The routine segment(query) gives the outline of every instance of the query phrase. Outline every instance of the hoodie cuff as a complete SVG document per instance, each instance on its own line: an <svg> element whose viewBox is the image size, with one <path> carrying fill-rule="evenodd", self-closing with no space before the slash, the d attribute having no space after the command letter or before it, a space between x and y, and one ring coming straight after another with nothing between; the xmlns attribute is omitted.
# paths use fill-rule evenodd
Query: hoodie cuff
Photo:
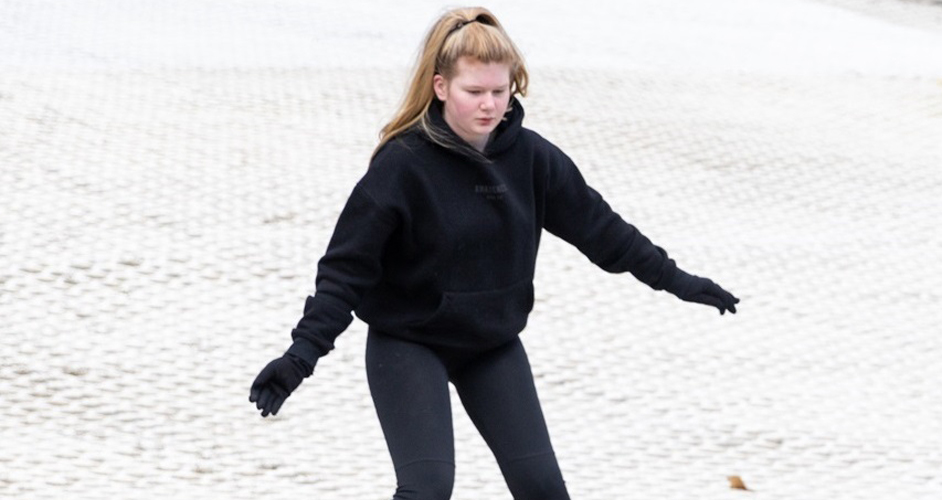
<svg viewBox="0 0 942 500"><path fill-rule="evenodd" d="M696 278L696 277L678 268L676 268L669 284L665 288L666 291L680 298L684 297L689 289L691 284Z"/></svg>
<svg viewBox="0 0 942 500"><path fill-rule="evenodd" d="M317 361L323 354L313 343L302 337L297 337L288 349L285 354L298 359L304 363L308 369L307 376L312 373Z"/></svg>

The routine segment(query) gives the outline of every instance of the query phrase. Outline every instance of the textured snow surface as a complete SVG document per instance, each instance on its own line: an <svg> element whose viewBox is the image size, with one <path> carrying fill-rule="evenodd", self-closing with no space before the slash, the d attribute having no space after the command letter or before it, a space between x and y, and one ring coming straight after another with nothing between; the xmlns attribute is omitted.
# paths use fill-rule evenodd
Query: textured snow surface
<svg viewBox="0 0 942 500"><path fill-rule="evenodd" d="M532 80L525 123L564 149L614 208L693 273L710 277L742 298L739 315L727 315L650 290L629 275L606 275L572 247L545 233L536 276L536 306L524 334L557 455L573 499L942 499L942 230L942 6L935 2L825 0L564 2L489 2L529 60ZM286 349L339 211L367 164L378 130L395 109L421 36L444 5L426 1L373 2L0 0L0 497L14 499L170 498L389 499L396 483L366 384L362 360L366 326L357 319L275 418L262 419L247 398L249 385L263 365ZM510 500L493 457L455 400L458 500ZM739 475L753 493L730 489L727 476Z"/></svg>

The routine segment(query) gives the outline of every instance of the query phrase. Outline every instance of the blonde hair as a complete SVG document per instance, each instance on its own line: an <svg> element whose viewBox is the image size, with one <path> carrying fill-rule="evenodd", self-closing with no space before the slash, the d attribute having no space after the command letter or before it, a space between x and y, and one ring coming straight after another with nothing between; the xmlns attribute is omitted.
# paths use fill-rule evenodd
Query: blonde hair
<svg viewBox="0 0 942 500"><path fill-rule="evenodd" d="M434 24L427 34L413 72L410 85L394 117L379 132L380 141L373 152L373 156L388 142L417 124L432 139L447 146L447 141L435 132L428 119L428 110L435 97L432 84L434 75L440 74L448 80L455 75L458 60L465 55L484 63L497 63L508 64L511 69L511 98L517 95L526 96L528 81L528 74L522 56L497 19L490 11L481 7L453 9L442 15Z"/></svg>

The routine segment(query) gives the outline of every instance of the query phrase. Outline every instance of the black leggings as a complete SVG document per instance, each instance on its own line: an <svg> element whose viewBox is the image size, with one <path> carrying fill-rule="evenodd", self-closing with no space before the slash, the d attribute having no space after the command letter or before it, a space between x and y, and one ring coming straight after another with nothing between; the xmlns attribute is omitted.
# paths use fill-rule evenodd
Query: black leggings
<svg viewBox="0 0 942 500"><path fill-rule="evenodd" d="M395 468L398 486L393 500L447 500L451 496L455 475L454 442L448 382L453 383L468 414L492 451L515 500L570 500L552 448L536 391L527 355L518 338L492 350L478 353L457 352L398 339L370 328L367 344L366 365L370 390Z"/></svg>

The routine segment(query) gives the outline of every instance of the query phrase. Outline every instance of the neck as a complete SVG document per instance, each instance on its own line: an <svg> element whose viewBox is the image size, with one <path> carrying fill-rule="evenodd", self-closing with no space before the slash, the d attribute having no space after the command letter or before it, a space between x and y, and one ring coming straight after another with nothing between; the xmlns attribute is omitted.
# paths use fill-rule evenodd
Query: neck
<svg viewBox="0 0 942 500"><path fill-rule="evenodd" d="M483 153L488 142L490 138L494 133L492 132L488 135L473 141L467 141L477 150Z"/></svg>
<svg viewBox="0 0 942 500"><path fill-rule="evenodd" d="M453 123L451 117L445 109L442 109L442 115L445 122L451 129L453 131L467 143L480 152L483 153L486 146L490 138L495 133L493 131L487 135L479 137L466 137L459 133L458 134L459 127Z"/></svg>

